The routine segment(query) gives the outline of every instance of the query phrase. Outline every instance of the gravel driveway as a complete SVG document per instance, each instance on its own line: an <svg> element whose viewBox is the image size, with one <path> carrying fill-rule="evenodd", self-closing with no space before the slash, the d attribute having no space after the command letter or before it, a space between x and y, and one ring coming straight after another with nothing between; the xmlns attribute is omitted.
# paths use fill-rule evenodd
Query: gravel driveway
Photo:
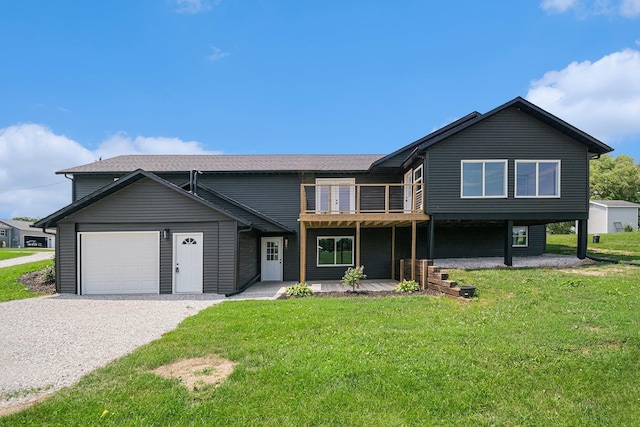
<svg viewBox="0 0 640 427"><path fill-rule="evenodd" d="M159 295L147 296L95 296L55 295L0 303L0 414L2 409L35 396L5 398L29 390L40 390L53 391L76 382L83 375L133 350L139 346L161 337L162 334L175 328L183 319L224 300L222 295L209 294L193 296Z"/></svg>

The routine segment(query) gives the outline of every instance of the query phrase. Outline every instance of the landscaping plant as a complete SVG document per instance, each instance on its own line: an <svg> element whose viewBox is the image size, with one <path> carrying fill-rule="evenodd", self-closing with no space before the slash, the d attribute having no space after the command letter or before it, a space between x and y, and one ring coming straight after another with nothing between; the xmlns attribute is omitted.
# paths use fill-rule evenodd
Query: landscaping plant
<svg viewBox="0 0 640 427"><path fill-rule="evenodd" d="M410 293L421 290L419 284L415 281L402 280L394 289L394 290L398 292L403 292Z"/></svg>
<svg viewBox="0 0 640 427"><path fill-rule="evenodd" d="M364 271L364 266L357 267L349 267L342 278L342 283L346 286L351 286L354 293L357 286L359 289L359 280L366 279L366 275L362 272Z"/></svg>
<svg viewBox="0 0 640 427"><path fill-rule="evenodd" d="M291 286L286 289L286 295L289 296L304 297L313 295L313 291L310 289L306 283L298 283Z"/></svg>

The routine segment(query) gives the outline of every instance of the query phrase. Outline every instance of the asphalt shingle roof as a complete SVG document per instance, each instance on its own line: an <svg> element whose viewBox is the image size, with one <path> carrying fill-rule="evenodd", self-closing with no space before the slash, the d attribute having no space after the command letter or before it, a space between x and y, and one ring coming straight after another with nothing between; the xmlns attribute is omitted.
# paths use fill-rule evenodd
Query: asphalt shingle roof
<svg viewBox="0 0 640 427"><path fill-rule="evenodd" d="M124 155L98 161L92 163L58 171L59 174L67 173L104 172L128 173L138 169L154 172L181 172L193 170L199 170L205 172L283 172L306 171L367 171L375 161L385 156L383 155Z"/></svg>

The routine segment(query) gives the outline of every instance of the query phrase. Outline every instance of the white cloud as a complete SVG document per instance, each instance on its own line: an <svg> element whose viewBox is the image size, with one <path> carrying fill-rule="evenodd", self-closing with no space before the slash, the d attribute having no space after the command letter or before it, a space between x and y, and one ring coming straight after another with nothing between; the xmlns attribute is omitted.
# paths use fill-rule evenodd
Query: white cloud
<svg viewBox="0 0 640 427"><path fill-rule="evenodd" d="M175 0L175 3L177 6L176 12L183 14L196 14L208 12L212 7L211 2L204 0ZM214 6L219 3L219 1L213 1Z"/></svg>
<svg viewBox="0 0 640 427"><path fill-rule="evenodd" d="M44 217L71 202L71 182L62 176L53 174L55 171L92 162L102 157L103 159L124 154L220 154L216 152L207 152L198 141L183 141L177 138L153 137L138 136L133 138L121 132L110 137L104 141L94 150L90 150L66 136L56 134L50 129L40 124L17 124L0 130L0 209L0 218L11 218L17 216Z"/></svg>
<svg viewBox="0 0 640 427"><path fill-rule="evenodd" d="M532 81L526 98L535 104L599 139L609 143L640 136L640 51L632 49L625 49L606 56L596 61L573 62L563 70L546 72L541 79Z"/></svg>
<svg viewBox="0 0 640 427"><path fill-rule="evenodd" d="M570 9L575 7L577 4L577 0L544 0L541 4L541 8L546 11L550 13L561 13L565 12Z"/></svg>
<svg viewBox="0 0 640 427"><path fill-rule="evenodd" d="M540 3L540 7L548 13L564 13L573 10L581 19L591 15L620 15L627 18L632 19L640 16L640 0L544 0Z"/></svg>
<svg viewBox="0 0 640 427"><path fill-rule="evenodd" d="M640 15L640 0L622 0L620 7L620 14L628 18L634 18Z"/></svg>
<svg viewBox="0 0 640 427"><path fill-rule="evenodd" d="M208 55L207 58L210 62L213 62L228 56L230 55L230 53L224 52L219 48L215 46L211 45L212 50L212 54Z"/></svg>

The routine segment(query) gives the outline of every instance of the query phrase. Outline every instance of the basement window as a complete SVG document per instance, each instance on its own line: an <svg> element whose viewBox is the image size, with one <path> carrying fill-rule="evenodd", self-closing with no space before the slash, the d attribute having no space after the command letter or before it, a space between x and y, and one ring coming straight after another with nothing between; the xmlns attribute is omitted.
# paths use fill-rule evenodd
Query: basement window
<svg viewBox="0 0 640 427"><path fill-rule="evenodd" d="M528 247L528 226L514 226L512 229L512 247Z"/></svg>
<svg viewBox="0 0 640 427"><path fill-rule="evenodd" d="M332 266L354 266L353 247L353 242L354 238L351 236L346 237L342 236L331 237L327 236L319 236L317 239L317 267Z"/></svg>

